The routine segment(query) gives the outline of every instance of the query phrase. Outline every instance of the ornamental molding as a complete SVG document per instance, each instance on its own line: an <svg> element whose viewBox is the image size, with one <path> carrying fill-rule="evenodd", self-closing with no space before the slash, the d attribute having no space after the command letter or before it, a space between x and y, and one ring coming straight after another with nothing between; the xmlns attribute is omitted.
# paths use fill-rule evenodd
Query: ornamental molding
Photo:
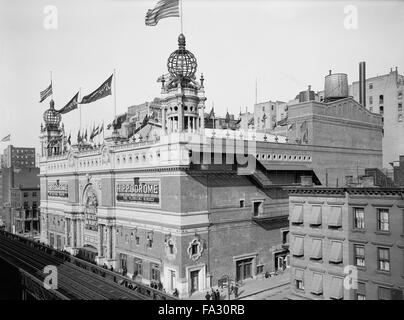
<svg viewBox="0 0 404 320"><path fill-rule="evenodd" d="M200 239L196 238L190 242L190 243L187 250L189 257L191 260L196 261L201 257L204 249L203 250L203 245ZM192 249L193 245L197 245L197 253L193 254L192 253Z"/></svg>

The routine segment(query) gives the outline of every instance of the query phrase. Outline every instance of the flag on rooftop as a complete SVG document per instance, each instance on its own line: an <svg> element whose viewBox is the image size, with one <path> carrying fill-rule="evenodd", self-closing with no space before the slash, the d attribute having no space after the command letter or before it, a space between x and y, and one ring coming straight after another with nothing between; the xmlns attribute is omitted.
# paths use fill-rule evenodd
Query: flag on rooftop
<svg viewBox="0 0 404 320"><path fill-rule="evenodd" d="M79 103L81 104L85 104L93 102L112 94L111 91L111 86L113 75L111 75L103 84L94 91L91 93L83 97L81 102Z"/></svg>
<svg viewBox="0 0 404 320"><path fill-rule="evenodd" d="M1 141L2 142L10 141L11 135L12 134L8 134L8 135L4 137Z"/></svg>
<svg viewBox="0 0 404 320"><path fill-rule="evenodd" d="M52 89L52 81L51 84L44 90L40 92L40 101L39 101L40 103L44 101L47 97L53 94Z"/></svg>
<svg viewBox="0 0 404 320"><path fill-rule="evenodd" d="M145 21L146 26L153 26L157 25L158 21L165 18L172 17L178 17L180 16L179 9L179 0L160 0L156 5L154 9L149 9L146 14Z"/></svg>
<svg viewBox="0 0 404 320"><path fill-rule="evenodd" d="M79 92L77 92L75 96L61 109L58 112L61 114L65 114L75 109L77 109L78 98Z"/></svg>

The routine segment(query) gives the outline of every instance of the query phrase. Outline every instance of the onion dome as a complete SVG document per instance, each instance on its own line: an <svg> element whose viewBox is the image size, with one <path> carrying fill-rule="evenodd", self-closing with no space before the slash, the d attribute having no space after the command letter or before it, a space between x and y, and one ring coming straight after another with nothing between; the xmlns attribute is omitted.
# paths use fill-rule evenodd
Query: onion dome
<svg viewBox="0 0 404 320"><path fill-rule="evenodd" d="M50 102L50 108L44 112L43 117L46 127L51 127L58 128L59 124L61 120L61 116L54 108L54 103L53 98Z"/></svg>
<svg viewBox="0 0 404 320"><path fill-rule="evenodd" d="M185 47L186 43L184 34L180 34L178 38L178 42L179 48L172 53L168 59L167 65L169 73L174 77L184 77L188 78L195 79L195 75L197 67L197 61L194 55L189 51Z"/></svg>

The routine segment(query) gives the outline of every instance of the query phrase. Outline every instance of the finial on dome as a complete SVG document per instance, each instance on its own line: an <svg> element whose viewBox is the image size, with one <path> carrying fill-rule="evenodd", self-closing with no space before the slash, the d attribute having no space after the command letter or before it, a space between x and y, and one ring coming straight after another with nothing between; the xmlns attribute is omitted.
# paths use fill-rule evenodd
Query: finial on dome
<svg viewBox="0 0 404 320"><path fill-rule="evenodd" d="M186 43L185 37L184 34L181 33L178 38L178 41L179 49L185 49Z"/></svg>
<svg viewBox="0 0 404 320"><path fill-rule="evenodd" d="M52 98L50 101L50 109L54 109L54 101Z"/></svg>

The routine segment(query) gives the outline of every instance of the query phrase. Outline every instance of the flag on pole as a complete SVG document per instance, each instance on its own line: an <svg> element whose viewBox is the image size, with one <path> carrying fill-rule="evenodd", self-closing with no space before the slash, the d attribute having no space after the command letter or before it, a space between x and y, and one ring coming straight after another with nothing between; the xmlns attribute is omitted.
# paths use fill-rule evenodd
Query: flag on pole
<svg viewBox="0 0 404 320"><path fill-rule="evenodd" d="M111 86L113 75L113 73L101 86L91 93L83 97L81 102L79 103L81 104L85 104L90 103L105 97L109 95L111 95Z"/></svg>
<svg viewBox="0 0 404 320"><path fill-rule="evenodd" d="M1 141L1 142L5 142L10 141L11 135L12 134L8 134L8 135L4 137Z"/></svg>
<svg viewBox="0 0 404 320"><path fill-rule="evenodd" d="M77 143L80 143L82 141L80 131L79 129L77 136Z"/></svg>
<svg viewBox="0 0 404 320"><path fill-rule="evenodd" d="M75 96L61 109L58 112L61 114L65 114L75 109L77 109L78 98L79 92L77 92Z"/></svg>
<svg viewBox="0 0 404 320"><path fill-rule="evenodd" d="M52 93L52 81L51 84L44 90L40 92L40 101L39 101L40 103L44 101L48 96L52 95L53 91Z"/></svg>
<svg viewBox="0 0 404 320"><path fill-rule="evenodd" d="M153 26L157 25L158 21L165 18L172 17L180 17L179 8L179 0L160 0L156 5L154 9L149 9L147 13L146 12L145 22L146 26Z"/></svg>
<svg viewBox="0 0 404 320"><path fill-rule="evenodd" d="M70 133L68 138L67 141L68 144L71 145L71 133Z"/></svg>

